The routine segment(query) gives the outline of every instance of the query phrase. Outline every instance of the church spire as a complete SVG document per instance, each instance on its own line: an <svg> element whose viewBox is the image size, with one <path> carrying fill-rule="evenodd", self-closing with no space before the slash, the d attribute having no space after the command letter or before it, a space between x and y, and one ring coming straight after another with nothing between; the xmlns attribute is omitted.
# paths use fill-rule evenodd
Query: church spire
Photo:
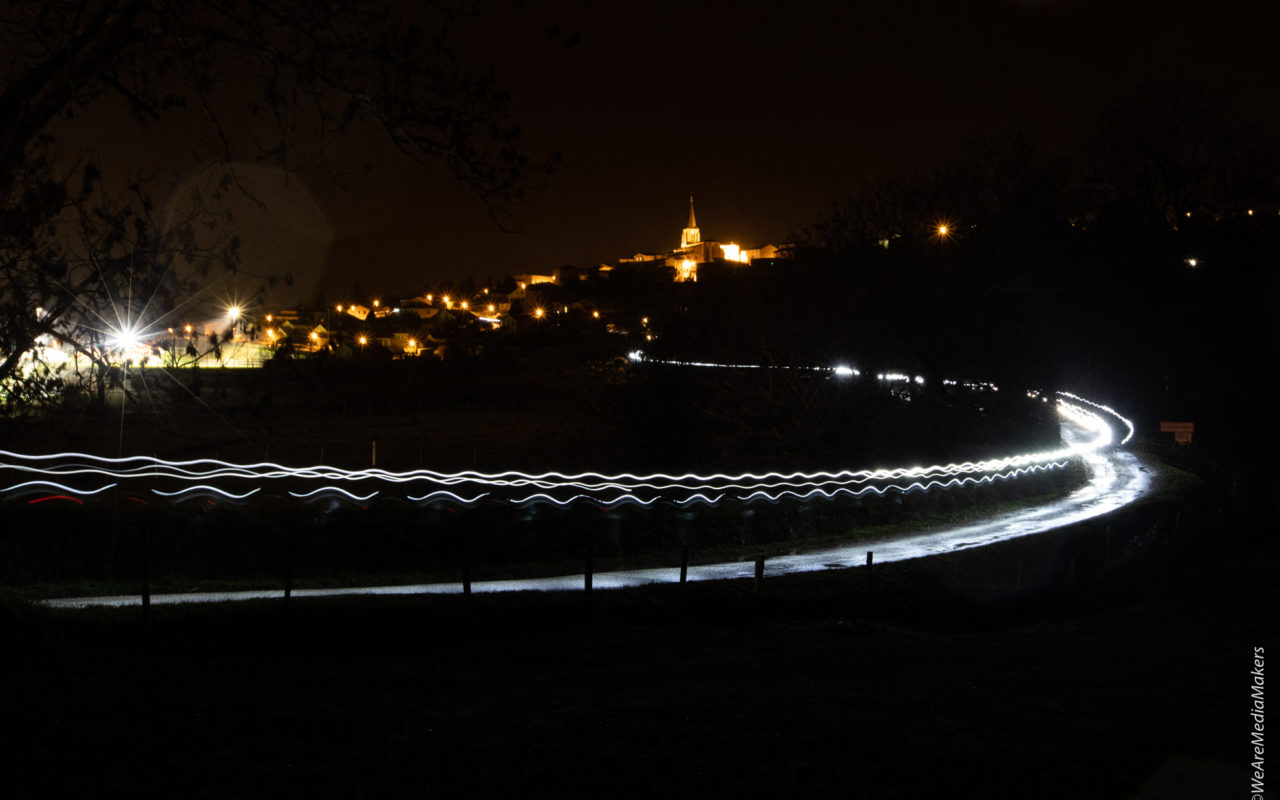
<svg viewBox="0 0 1280 800"><path fill-rule="evenodd" d="M680 249L685 249L700 243L700 232L697 226L696 220L694 212L693 199L692 194L690 197L690 210L688 222L682 233Z"/></svg>

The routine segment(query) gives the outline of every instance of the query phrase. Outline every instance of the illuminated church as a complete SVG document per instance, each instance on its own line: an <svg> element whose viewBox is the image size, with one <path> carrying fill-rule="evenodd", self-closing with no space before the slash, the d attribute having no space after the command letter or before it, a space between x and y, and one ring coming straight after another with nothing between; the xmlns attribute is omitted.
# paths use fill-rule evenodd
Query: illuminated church
<svg viewBox="0 0 1280 800"><path fill-rule="evenodd" d="M693 200L691 195L688 221L681 234L679 247L669 253L652 254L639 252L630 258L622 258L619 263L662 262L665 266L674 268L676 282L696 281L698 265L719 261L748 264L757 259L772 259L778 257L778 248L773 245L752 249L744 249L735 243L723 243L716 241L703 241L696 219Z"/></svg>

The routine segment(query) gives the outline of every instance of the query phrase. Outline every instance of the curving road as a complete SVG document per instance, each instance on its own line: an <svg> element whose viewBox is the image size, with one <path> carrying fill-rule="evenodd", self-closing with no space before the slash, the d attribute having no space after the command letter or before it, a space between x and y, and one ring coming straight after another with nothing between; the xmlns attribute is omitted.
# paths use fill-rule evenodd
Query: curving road
<svg viewBox="0 0 1280 800"><path fill-rule="evenodd" d="M867 550L873 551L877 563L925 557L985 545L1060 528L1114 511L1148 493L1153 487L1150 471L1136 454L1116 447L1092 447L1097 432L1070 421L1062 422L1063 443L1076 450L1087 470L1087 482L1068 497L1031 508L998 514L981 521L882 539L862 540L846 546L774 558L765 563L766 576L854 567L864 564ZM456 594L463 590L459 583L293 590L293 597L364 595ZM473 592L549 591L582 590L583 575L575 574L546 578L472 582ZM678 582L680 573L674 568L595 573L592 588L605 589ZM152 604L205 603L281 598L281 589L232 592L207 592L151 595ZM755 576L753 562L732 562L688 567L690 581L735 579ZM140 605L139 595L50 599L43 604L63 608Z"/></svg>

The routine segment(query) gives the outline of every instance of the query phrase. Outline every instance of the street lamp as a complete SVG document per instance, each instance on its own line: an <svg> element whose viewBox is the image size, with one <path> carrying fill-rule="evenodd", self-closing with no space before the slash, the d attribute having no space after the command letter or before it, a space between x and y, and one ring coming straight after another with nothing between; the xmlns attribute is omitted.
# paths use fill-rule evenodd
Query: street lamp
<svg viewBox="0 0 1280 800"><path fill-rule="evenodd" d="M136 346L140 340L140 335L134 328L127 327L113 331L109 342L112 346L123 350L127 350Z"/></svg>

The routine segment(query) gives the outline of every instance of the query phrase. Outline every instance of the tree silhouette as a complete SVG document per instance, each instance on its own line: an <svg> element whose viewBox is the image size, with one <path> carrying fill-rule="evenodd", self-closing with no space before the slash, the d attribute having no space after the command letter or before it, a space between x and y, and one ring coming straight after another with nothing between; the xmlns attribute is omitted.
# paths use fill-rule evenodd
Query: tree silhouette
<svg viewBox="0 0 1280 800"><path fill-rule="evenodd" d="M198 276L214 266L236 268L236 241L201 235L217 224L215 196L238 188L232 162L247 157L267 160L287 170L325 164L325 146L339 136L374 131L409 159L443 164L480 196L497 220L520 196L526 178L539 168L520 148L520 132L508 116L509 101L490 74L465 65L454 32L459 13L446 4L419 8L396 2L272 0L197 0L179 5L155 0L20 0L6 4L0 34L0 268L0 381L13 377L40 337L56 337L100 362L105 340L156 321L183 289L174 279L177 264L193 265ZM133 124L144 138L173 117L199 128L191 149L202 165L225 164L212 187L166 219L157 219L147 176L126 175L84 151L103 118L113 125Z"/></svg>

